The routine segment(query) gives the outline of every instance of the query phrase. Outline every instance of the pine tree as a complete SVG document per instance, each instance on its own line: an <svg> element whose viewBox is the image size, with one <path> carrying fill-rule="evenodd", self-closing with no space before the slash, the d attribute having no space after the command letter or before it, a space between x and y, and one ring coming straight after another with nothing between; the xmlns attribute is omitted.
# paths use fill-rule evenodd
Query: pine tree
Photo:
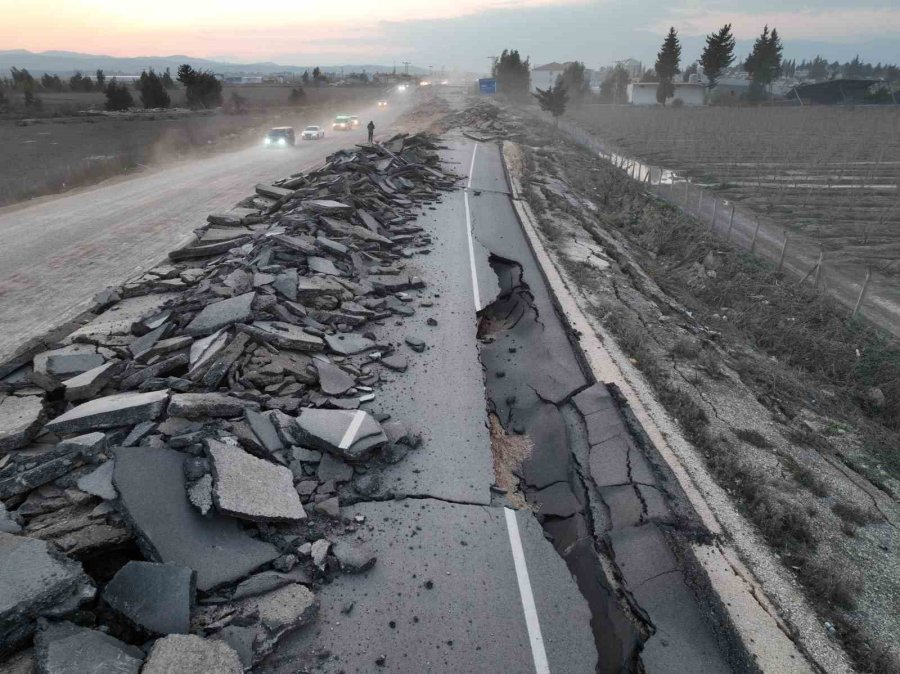
<svg viewBox="0 0 900 674"><path fill-rule="evenodd" d="M171 103L169 95L166 90L159 75L158 76L152 68L148 71L142 72L137 84L143 106L148 109L155 108L169 108Z"/></svg>
<svg viewBox="0 0 900 674"><path fill-rule="evenodd" d="M557 80L556 86L552 85L546 90L537 89L537 93L531 94L537 99L541 109L550 113L553 117L558 127L558 119L565 111L566 106L568 102L568 96L565 85Z"/></svg>
<svg viewBox="0 0 900 674"><path fill-rule="evenodd" d="M492 75L497 82L498 90L507 97L518 100L527 99L531 81L529 59L522 60L518 51L504 49L492 69Z"/></svg>
<svg viewBox="0 0 900 674"><path fill-rule="evenodd" d="M706 36L706 45L701 56L700 63L703 68L710 89L715 87L717 79L721 76L722 72L732 64L734 60L735 39L731 31L731 24L726 24L717 32Z"/></svg>
<svg viewBox="0 0 900 674"><path fill-rule="evenodd" d="M655 71L659 79L656 96L658 102L664 106L667 99L672 97L675 93L674 80L675 76L679 71L679 66L681 54L681 46L674 27L670 27L670 31L664 41L661 49L658 53L655 65Z"/></svg>
<svg viewBox="0 0 900 674"><path fill-rule="evenodd" d="M762 99L765 90L781 73L783 46L775 28L770 32L766 25L763 32L755 42L753 48L744 65L745 70L751 75L751 82L750 96L754 99Z"/></svg>

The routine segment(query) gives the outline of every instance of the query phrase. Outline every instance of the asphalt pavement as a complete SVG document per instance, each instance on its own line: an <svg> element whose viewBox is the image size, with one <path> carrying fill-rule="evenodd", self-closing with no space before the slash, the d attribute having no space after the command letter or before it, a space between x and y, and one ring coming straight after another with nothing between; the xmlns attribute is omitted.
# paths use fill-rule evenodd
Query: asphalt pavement
<svg viewBox="0 0 900 674"><path fill-rule="evenodd" d="M268 182L317 165L330 153L366 139L365 123L375 121L377 138L408 105L396 96L387 110L371 106L355 111L362 121L360 128L349 132L333 132L327 124L326 138L316 141L298 141L295 148L273 149L258 146L153 169L130 177L113 179L95 186L0 209L0 229L4 241L0 249L0 361L26 340L44 333L83 311L94 294L108 286L116 285L158 263L213 212L226 210L251 193L256 182ZM326 125L327 119L311 119L306 122Z"/></svg>

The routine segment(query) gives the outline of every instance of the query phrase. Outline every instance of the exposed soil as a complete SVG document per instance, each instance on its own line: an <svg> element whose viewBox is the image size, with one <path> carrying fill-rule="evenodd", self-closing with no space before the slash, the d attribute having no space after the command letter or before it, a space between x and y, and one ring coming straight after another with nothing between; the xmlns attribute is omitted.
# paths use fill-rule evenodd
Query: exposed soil
<svg viewBox="0 0 900 674"><path fill-rule="evenodd" d="M787 281L772 268L709 237L697 223L640 191L624 173L560 137L551 126L531 121L524 147L525 197L538 218L545 244L577 286L588 308L632 358L667 409L705 460L708 468L794 576L828 632L840 640L859 671L900 672L895 636L900 630L900 555L895 547L900 518L900 466L895 449L900 443L900 349L881 335L863 325L847 322L838 308ZM784 616L789 624L802 619L796 614ZM773 597L784 608L789 597Z"/></svg>

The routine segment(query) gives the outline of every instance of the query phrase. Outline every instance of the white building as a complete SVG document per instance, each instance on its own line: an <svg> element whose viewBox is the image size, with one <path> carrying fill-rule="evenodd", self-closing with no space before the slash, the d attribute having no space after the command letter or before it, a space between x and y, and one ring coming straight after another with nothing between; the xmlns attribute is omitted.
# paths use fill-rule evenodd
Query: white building
<svg viewBox="0 0 900 674"><path fill-rule="evenodd" d="M538 88L545 90L551 86L555 85L558 76L561 75L570 62L561 63L555 62L551 62L531 69L531 91L535 93Z"/></svg>
<svg viewBox="0 0 900 674"><path fill-rule="evenodd" d="M705 86L699 83L691 82L686 83L674 82L675 95L667 100L665 104L670 105L676 100L680 100L682 105L693 107L705 105ZM628 102L633 105L657 105L656 94L658 83L654 82L645 83L641 82L635 82L628 85Z"/></svg>

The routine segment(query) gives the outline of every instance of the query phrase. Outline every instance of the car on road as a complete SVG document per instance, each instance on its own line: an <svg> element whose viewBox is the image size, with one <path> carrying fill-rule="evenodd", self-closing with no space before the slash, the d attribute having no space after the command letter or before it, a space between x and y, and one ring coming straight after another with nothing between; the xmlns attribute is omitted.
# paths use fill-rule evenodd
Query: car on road
<svg viewBox="0 0 900 674"><path fill-rule="evenodd" d="M349 115L339 115L335 117L332 128L336 131L348 131L352 129L352 124L351 119Z"/></svg>
<svg viewBox="0 0 900 674"><path fill-rule="evenodd" d="M388 103L386 100L379 100L377 103L377 107L382 108L387 107Z"/></svg>
<svg viewBox="0 0 900 674"><path fill-rule="evenodd" d="M350 115L351 127L354 128L358 128L360 125L360 121L358 116L352 115L351 117Z"/></svg>
<svg viewBox="0 0 900 674"><path fill-rule="evenodd" d="M304 129L301 135L302 140L317 140L325 137L325 131L321 126L311 125Z"/></svg>
<svg viewBox="0 0 900 674"><path fill-rule="evenodd" d="M267 134L264 140L264 145L268 147L286 147L295 145L295 135L293 127L273 127Z"/></svg>

